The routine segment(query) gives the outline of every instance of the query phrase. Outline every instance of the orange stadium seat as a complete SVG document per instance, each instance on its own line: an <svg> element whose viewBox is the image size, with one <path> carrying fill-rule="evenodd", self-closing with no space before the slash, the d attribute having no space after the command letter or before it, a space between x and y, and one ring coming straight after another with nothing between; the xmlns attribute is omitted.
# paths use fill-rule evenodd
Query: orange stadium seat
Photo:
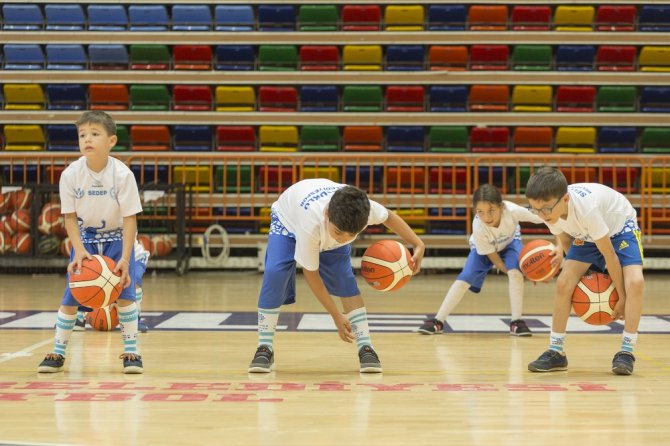
<svg viewBox="0 0 670 446"><path fill-rule="evenodd" d="M129 107L129 94L127 85L119 84L91 84L89 87L89 108L92 110L127 110Z"/></svg>
<svg viewBox="0 0 670 446"><path fill-rule="evenodd" d="M130 129L131 141L131 151L165 151L170 150L171 142L171 136L168 127L164 125L132 125Z"/></svg>
<svg viewBox="0 0 670 446"><path fill-rule="evenodd" d="M426 169L423 167L388 167L386 171L386 185L389 193L423 193L426 188L425 179L426 181Z"/></svg>
<svg viewBox="0 0 670 446"><path fill-rule="evenodd" d="M463 71L467 69L468 63L468 50L466 46L452 46L434 45L430 47L428 58L430 70L438 70Z"/></svg>
<svg viewBox="0 0 670 446"><path fill-rule="evenodd" d="M469 7L468 18L468 29L475 31L503 31L507 29L508 17L508 7L505 5L473 5Z"/></svg>
<svg viewBox="0 0 670 446"><path fill-rule="evenodd" d="M381 151L383 148L383 132L381 126L345 126L343 133L343 147L345 151Z"/></svg>
<svg viewBox="0 0 670 446"><path fill-rule="evenodd" d="M509 111L509 87L505 85L473 85L470 90L469 101L469 105L470 111L477 112L494 112Z"/></svg>
<svg viewBox="0 0 670 446"><path fill-rule="evenodd" d="M546 153L552 151L553 129L550 127L522 127L524 126L515 128L513 139L513 151L521 153Z"/></svg>

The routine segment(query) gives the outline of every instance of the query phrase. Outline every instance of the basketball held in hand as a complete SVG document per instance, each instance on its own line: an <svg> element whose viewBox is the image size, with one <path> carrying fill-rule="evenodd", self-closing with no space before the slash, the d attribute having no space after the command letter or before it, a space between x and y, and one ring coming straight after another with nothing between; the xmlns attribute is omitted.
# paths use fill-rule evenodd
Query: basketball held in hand
<svg viewBox="0 0 670 446"><path fill-rule="evenodd" d="M552 279L558 272L559 266L551 266L552 255L555 250L555 245L547 240L535 240L526 244L521 251L519 259L519 266L521 271L525 277L532 281L538 282L542 282Z"/></svg>
<svg viewBox="0 0 670 446"><path fill-rule="evenodd" d="M361 264L361 274L370 286L380 291L394 291L403 287L412 277L414 266L409 250L399 242L391 240L382 240L368 247L363 256Z"/></svg>
<svg viewBox="0 0 670 446"><path fill-rule="evenodd" d="M101 255L93 255L91 260L87 259L83 259L81 269L70 275L69 280L69 287L72 294L79 304L92 308L97 308L106 307L117 301L122 290L120 275L113 272L116 266L115 262L111 258Z"/></svg>

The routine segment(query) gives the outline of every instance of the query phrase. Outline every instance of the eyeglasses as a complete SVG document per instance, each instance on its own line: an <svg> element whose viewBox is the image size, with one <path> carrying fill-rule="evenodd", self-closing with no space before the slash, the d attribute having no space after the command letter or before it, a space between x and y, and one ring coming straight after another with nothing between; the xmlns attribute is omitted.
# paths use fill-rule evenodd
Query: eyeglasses
<svg viewBox="0 0 670 446"><path fill-rule="evenodd" d="M556 206L559 204L563 197L562 196L558 198L558 199L551 207L547 206L543 207L539 209L533 208L532 206L528 206L527 209L532 213L536 215L542 215L547 216L551 214Z"/></svg>

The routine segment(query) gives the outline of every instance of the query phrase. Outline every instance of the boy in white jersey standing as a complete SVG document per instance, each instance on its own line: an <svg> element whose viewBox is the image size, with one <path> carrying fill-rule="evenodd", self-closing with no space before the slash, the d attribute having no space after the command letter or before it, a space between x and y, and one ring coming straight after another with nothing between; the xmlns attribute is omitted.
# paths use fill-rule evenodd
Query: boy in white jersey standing
<svg viewBox="0 0 670 446"><path fill-rule="evenodd" d="M66 284L70 282L69 277L80 269L84 258L91 258L91 254L101 254L112 258L116 263L115 271L120 273L123 289L117 302L119 318L121 323L124 352L120 357L123 361L124 373L143 373L142 361L137 348L138 313L136 305L134 278L135 274L134 243L137 230L136 215L142 211L138 189L134 176L126 164L108 155L117 141L115 123L109 115L100 111L86 111L76 123L80 150L83 156L68 166L61 175L59 186L61 208L67 232L72 244L70 259L67 269ZM39 365L38 372L53 373L61 371L64 364L66 347L75 324L78 305L67 285L58 312L54 348Z"/></svg>
<svg viewBox="0 0 670 446"><path fill-rule="evenodd" d="M332 317L341 339L346 342L356 341L360 364L360 373L378 373L382 371L381 363L371 343L366 310L352 270L350 255L352 242L368 225L383 224L394 232L406 243L413 247L414 274L419 271L425 248L424 244L403 220L380 204L368 198L365 192L355 187L340 184L324 179L309 179L300 181L287 189L272 206L271 223L265 261L265 268L258 306L258 347L249 368L248 372L265 373L271 372L274 362L273 341L281 305L295 303L296 262L302 266L305 279L315 296ZM336 306L331 295L342 297L343 315Z"/></svg>
<svg viewBox="0 0 670 446"><path fill-rule="evenodd" d="M621 348L614 356L612 363L612 372L618 375L629 375L633 373L635 358L633 354L642 308L644 282L642 266L643 252L636 211L624 196L611 188L597 183L579 183L568 186L565 176L556 168L544 167L535 171L527 183L526 194L532 211L543 219L551 232L557 236L561 243L553 262L560 262L565 251L565 260L556 284L549 349L527 367L532 372L543 372L567 370L567 358L563 350L566 328L570 312L572 294L582 276L591 268L608 272L614 283L619 299L614 311L614 318L625 320Z"/></svg>

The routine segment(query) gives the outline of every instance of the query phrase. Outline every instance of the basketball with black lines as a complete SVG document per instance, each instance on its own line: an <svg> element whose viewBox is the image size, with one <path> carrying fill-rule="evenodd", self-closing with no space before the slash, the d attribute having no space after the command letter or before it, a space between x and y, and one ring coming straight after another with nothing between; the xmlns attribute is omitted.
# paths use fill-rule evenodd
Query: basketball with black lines
<svg viewBox="0 0 670 446"><path fill-rule="evenodd" d="M111 331L119 325L118 311L115 304L109 306L96 309L86 314L86 320L92 328L98 331Z"/></svg>
<svg viewBox="0 0 670 446"><path fill-rule="evenodd" d="M116 265L113 259L106 256L100 255L93 255L91 260L85 258L82 262L81 269L70 275L69 280L69 287L72 294L79 304L92 308L97 308L106 307L117 301L122 290L120 279L120 275L113 272Z"/></svg>
<svg viewBox="0 0 670 446"><path fill-rule="evenodd" d="M409 250L400 242L391 240L381 240L367 248L362 258L361 265L361 274L370 286L380 291L395 291L403 287L412 277L414 266Z"/></svg>

